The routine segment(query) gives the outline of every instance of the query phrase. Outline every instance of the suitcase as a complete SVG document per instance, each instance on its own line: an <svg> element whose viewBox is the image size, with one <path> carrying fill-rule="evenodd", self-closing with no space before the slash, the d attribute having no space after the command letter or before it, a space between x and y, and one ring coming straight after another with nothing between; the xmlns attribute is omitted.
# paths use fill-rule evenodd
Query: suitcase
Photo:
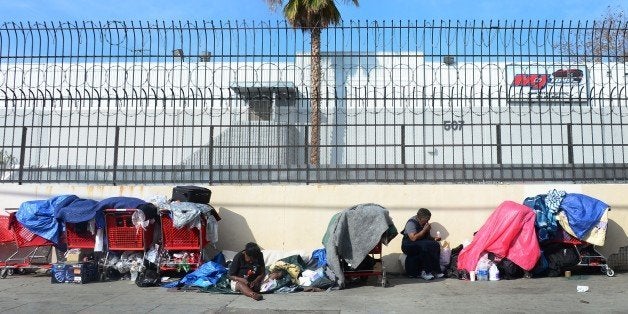
<svg viewBox="0 0 628 314"><path fill-rule="evenodd" d="M211 195L211 191L206 188L194 186L177 186L173 188L172 197L172 201L177 201L197 203L204 204L209 204L210 199Z"/></svg>
<svg viewBox="0 0 628 314"><path fill-rule="evenodd" d="M209 204L210 199L211 195L211 190L202 187L192 186L176 186L173 190L172 197L171 201L175 201L190 202L204 204ZM210 214L218 221L222 219L212 206Z"/></svg>

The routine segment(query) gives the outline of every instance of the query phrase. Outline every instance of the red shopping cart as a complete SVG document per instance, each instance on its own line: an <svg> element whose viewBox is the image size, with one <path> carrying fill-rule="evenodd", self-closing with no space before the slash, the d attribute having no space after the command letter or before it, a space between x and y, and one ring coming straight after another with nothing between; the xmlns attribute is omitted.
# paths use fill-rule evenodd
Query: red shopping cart
<svg viewBox="0 0 628 314"><path fill-rule="evenodd" d="M132 215L138 209L105 209L106 232L109 251L146 251L152 242L153 232L154 225L150 224L147 229L137 228L132 221Z"/></svg>
<svg viewBox="0 0 628 314"><path fill-rule="evenodd" d="M346 280L349 281L353 279L361 279L365 280L369 277L377 277L379 282L382 287L386 287L388 283L387 284L386 272L383 261L382 256L382 243L381 241L366 255L371 258L374 263L373 267L369 267L369 269L343 270L343 273Z"/></svg>
<svg viewBox="0 0 628 314"><path fill-rule="evenodd" d="M6 261L15 255L18 250L13 233L9 228L9 215L0 216L0 266L3 270L2 272L3 278L8 275L12 275L14 268L8 268L5 272L4 270L8 265Z"/></svg>
<svg viewBox="0 0 628 314"><path fill-rule="evenodd" d="M84 230L77 228L77 224L71 223L65 223L66 234L65 232L66 242L68 249L92 249L95 247L96 237L97 236L88 230Z"/></svg>
<svg viewBox="0 0 628 314"><path fill-rule="evenodd" d="M65 239L67 246L68 252L79 249L78 260L73 261L75 265L76 269L86 269L85 273L89 273L89 274L81 276L81 283L96 280L104 281L105 279L104 263L100 261L103 253L94 251L96 244L96 239L98 232L104 232L101 230L97 230L95 234L88 228L83 228L79 223L69 223L65 222ZM94 253L89 257L81 257L82 251Z"/></svg>
<svg viewBox="0 0 628 314"><path fill-rule="evenodd" d="M595 245L589 243L578 239L565 231L561 228L559 231L560 235L559 239L553 241L574 247L579 259L578 264L574 265L577 267L600 267L601 272L612 278L615 273L607 263L607 259L600 253L596 250Z"/></svg>
<svg viewBox="0 0 628 314"><path fill-rule="evenodd" d="M15 216L15 212L10 212L7 223L9 231L12 233L16 246L15 252L5 259L3 268L0 274L0 278L6 278L6 276L11 275L16 271L24 272L44 269L48 271L51 267L50 259L52 250L53 243L50 241L33 233L22 225ZM9 235L3 231L5 240L9 240Z"/></svg>
<svg viewBox="0 0 628 314"><path fill-rule="evenodd" d="M111 253L115 251L121 252L130 251L140 252L145 256L146 251L152 243L153 237L154 225L150 223L146 229L136 227L133 223L133 215L137 209L105 209L105 230L107 241L107 248L103 265L103 270L101 276L101 280L106 280L107 268L115 266L109 264L109 258Z"/></svg>
<svg viewBox="0 0 628 314"><path fill-rule="evenodd" d="M200 229L196 227L189 228L185 226L182 228L175 228L170 211L162 210L160 213L162 241L162 257L159 264L161 271L166 271L191 270L195 269L202 263L203 259L202 255L204 246L210 242L206 240L206 232L207 222L201 215L201 224Z"/></svg>

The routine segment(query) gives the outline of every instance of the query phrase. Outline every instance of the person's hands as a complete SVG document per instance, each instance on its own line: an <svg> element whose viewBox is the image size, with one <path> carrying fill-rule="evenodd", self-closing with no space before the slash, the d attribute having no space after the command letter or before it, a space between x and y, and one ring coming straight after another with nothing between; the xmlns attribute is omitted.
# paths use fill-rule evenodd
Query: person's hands
<svg viewBox="0 0 628 314"><path fill-rule="evenodd" d="M431 225L430 223L426 223L423 227L423 231L424 229L428 234L431 229Z"/></svg>
<svg viewBox="0 0 628 314"><path fill-rule="evenodd" d="M438 236L433 239L436 241L441 241L442 240L440 236L439 238Z"/></svg>
<svg viewBox="0 0 628 314"><path fill-rule="evenodd" d="M253 288L259 285L261 281L261 277L257 277L256 279L249 283L249 287L252 288Z"/></svg>

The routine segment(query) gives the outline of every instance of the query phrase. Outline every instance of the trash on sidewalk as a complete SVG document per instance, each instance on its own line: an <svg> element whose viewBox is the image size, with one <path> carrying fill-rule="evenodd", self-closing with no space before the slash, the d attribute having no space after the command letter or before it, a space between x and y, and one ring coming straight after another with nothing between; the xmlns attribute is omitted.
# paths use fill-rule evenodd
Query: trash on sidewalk
<svg viewBox="0 0 628 314"><path fill-rule="evenodd" d="M577 292L588 292L589 290L589 286L585 286L579 285L577 287Z"/></svg>

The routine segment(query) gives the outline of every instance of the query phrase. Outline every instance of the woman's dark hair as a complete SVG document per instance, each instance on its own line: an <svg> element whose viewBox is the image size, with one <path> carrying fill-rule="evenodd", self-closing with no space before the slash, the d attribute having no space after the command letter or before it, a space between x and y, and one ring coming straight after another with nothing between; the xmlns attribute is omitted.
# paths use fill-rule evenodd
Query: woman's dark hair
<svg viewBox="0 0 628 314"><path fill-rule="evenodd" d="M424 208L420 208L417 212L417 217L420 218L431 218L431 213L428 209Z"/></svg>
<svg viewBox="0 0 628 314"><path fill-rule="evenodd" d="M260 259L262 258L262 254L260 248L256 243L250 242L246 244L245 248L245 252L248 257L255 259Z"/></svg>

